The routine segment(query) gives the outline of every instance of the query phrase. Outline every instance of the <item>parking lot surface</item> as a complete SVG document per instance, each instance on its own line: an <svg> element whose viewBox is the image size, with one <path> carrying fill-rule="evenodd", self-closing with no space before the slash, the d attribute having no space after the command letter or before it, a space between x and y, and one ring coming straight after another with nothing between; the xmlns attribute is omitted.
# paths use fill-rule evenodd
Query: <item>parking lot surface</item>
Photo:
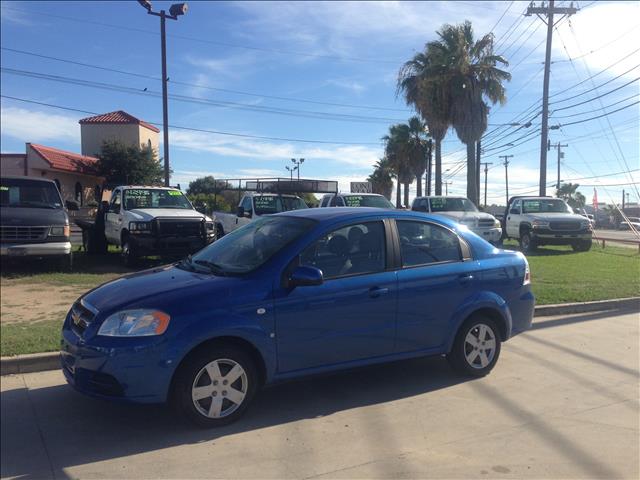
<svg viewBox="0 0 640 480"><path fill-rule="evenodd" d="M176 420L162 407L140 407L114 404L83 397L66 386L60 371L2 377L1 410L2 478L486 478L639 478L639 313L626 311L537 318L532 330L505 343L496 369L486 379L468 380L456 377L442 358L419 359L378 366L280 385L261 392L244 418L229 427L213 430L197 430Z"/></svg>

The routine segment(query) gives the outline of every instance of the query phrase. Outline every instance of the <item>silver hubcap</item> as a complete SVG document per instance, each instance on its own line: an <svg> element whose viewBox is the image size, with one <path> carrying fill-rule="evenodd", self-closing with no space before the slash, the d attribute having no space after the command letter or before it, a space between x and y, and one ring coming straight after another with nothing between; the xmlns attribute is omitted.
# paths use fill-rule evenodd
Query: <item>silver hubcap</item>
<svg viewBox="0 0 640 480"><path fill-rule="evenodd" d="M530 244L529 237L525 235L525 236L522 237L522 245L524 249L528 249Z"/></svg>
<svg viewBox="0 0 640 480"><path fill-rule="evenodd" d="M243 403L248 387L248 381L246 373L240 364L230 359L219 359L211 362L203 367L196 376L192 386L192 398L194 405L199 413L208 418L223 418L233 413Z"/></svg>
<svg viewBox="0 0 640 480"><path fill-rule="evenodd" d="M495 356L496 348L496 339L494 331L490 327L485 324L477 324L469 331L465 339L464 350L466 359L469 365L477 369L484 368L490 364Z"/></svg>

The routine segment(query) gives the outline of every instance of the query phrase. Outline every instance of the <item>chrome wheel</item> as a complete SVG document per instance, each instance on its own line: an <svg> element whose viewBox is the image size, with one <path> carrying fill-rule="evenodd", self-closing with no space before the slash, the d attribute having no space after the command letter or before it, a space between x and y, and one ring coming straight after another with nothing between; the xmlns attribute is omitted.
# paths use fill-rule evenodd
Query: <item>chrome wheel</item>
<svg viewBox="0 0 640 480"><path fill-rule="evenodd" d="M481 369L486 367L493 361L496 351L496 338L495 333L492 328L485 324L480 323L471 328L465 338L464 349L465 359L470 366L476 369Z"/></svg>
<svg viewBox="0 0 640 480"><path fill-rule="evenodd" d="M191 397L196 410L202 415L208 418L223 418L230 415L240 407L244 401L247 394L249 385L247 373L240 364L230 359L217 359L204 366L195 377L191 391Z"/></svg>

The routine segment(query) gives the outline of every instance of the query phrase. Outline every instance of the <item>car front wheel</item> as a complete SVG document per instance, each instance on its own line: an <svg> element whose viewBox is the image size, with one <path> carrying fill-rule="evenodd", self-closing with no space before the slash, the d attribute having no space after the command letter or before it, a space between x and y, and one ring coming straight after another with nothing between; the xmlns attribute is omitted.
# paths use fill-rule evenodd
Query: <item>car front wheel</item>
<svg viewBox="0 0 640 480"><path fill-rule="evenodd" d="M249 355L239 349L219 347L208 351L202 351L187 360L177 373L173 394L173 403L179 414L199 426L207 428L225 425L233 422L243 414L257 391L258 379L255 366Z"/></svg>
<svg viewBox="0 0 640 480"><path fill-rule="evenodd" d="M481 316L475 316L466 321L457 333L453 346L447 357L454 370L463 375L479 377L487 375L494 367L498 359L501 348L501 343L498 328L492 319Z"/></svg>
<svg viewBox="0 0 640 480"><path fill-rule="evenodd" d="M529 231L523 231L520 236L519 240L521 251L524 253L529 253L535 251L537 247L537 243Z"/></svg>

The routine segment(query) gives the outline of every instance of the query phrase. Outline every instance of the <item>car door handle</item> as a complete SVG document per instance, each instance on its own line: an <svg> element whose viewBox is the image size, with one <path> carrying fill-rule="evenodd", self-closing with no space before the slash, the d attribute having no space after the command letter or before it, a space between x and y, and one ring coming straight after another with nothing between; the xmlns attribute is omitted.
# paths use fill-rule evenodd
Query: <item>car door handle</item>
<svg viewBox="0 0 640 480"><path fill-rule="evenodd" d="M386 288L377 287L373 287L369 289L369 296L373 298L376 298L382 295L388 294L390 289Z"/></svg>
<svg viewBox="0 0 640 480"><path fill-rule="evenodd" d="M473 280L474 276L471 274L462 274L460 275L459 275L458 279L460 283L464 284L468 283Z"/></svg>

